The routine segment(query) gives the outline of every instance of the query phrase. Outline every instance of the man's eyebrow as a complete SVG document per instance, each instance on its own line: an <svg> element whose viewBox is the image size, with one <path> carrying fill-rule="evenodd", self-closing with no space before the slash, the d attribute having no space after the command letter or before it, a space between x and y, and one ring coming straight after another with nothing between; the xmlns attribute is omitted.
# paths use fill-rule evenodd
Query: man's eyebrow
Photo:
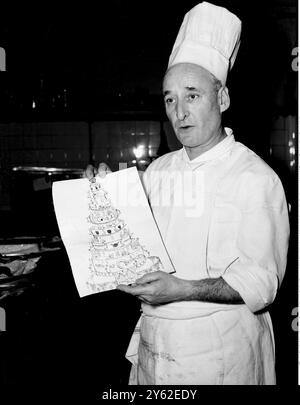
<svg viewBox="0 0 300 405"><path fill-rule="evenodd" d="M200 89L193 86L186 86L185 89L189 91L194 91L201 92L203 93L204 91ZM163 91L163 96L167 95L171 93L172 92L168 90L164 90L166 91Z"/></svg>
<svg viewBox="0 0 300 405"><path fill-rule="evenodd" d="M203 90L200 90L200 89L193 86L186 86L185 89L191 91L196 91L200 92Z"/></svg>

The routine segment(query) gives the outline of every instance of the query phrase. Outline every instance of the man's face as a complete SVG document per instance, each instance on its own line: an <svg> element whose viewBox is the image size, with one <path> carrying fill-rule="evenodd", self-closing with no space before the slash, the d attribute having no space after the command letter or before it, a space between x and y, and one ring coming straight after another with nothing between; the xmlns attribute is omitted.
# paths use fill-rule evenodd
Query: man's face
<svg viewBox="0 0 300 405"><path fill-rule="evenodd" d="M213 79L209 72L198 65L183 63L175 65L168 70L163 81L163 91L165 103L166 113L172 125L178 139L186 149L189 154L189 150L193 158L208 150L220 141L221 113L217 93Z"/></svg>

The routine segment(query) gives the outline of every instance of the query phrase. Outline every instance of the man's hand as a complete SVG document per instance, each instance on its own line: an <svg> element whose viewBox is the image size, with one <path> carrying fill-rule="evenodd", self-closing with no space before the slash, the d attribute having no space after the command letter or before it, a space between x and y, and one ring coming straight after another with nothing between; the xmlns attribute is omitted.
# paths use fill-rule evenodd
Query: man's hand
<svg viewBox="0 0 300 405"><path fill-rule="evenodd" d="M102 163L99 164L98 168L95 167L91 165L88 165L84 172L84 177L87 177L89 180L97 175L103 178L107 175L106 174L110 173L112 172L108 165L107 164L102 162Z"/></svg>
<svg viewBox="0 0 300 405"><path fill-rule="evenodd" d="M117 289L136 296L142 301L148 304L155 305L163 304L178 301L184 300L189 283L187 280L183 280L162 271L156 271L158 272L149 273L136 280L135 284L130 286L122 285L117 286Z"/></svg>
<svg viewBox="0 0 300 405"><path fill-rule="evenodd" d="M134 285L129 286L121 285L117 286L118 289L130 294L134 295L144 302L153 305L165 304L176 301L188 301L193 300L207 302L230 304L245 304L239 293L230 286L222 277L197 280L188 280L180 279L164 272L159 271L145 275L136 281Z"/></svg>

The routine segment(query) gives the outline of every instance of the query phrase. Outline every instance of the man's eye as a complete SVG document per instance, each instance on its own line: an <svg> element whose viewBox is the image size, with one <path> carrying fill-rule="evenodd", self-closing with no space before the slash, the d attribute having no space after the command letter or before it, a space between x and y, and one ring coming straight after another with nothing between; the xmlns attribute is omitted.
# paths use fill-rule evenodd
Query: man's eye
<svg viewBox="0 0 300 405"><path fill-rule="evenodd" d="M199 95L197 94L191 94L187 96L188 100L193 101L199 98Z"/></svg>
<svg viewBox="0 0 300 405"><path fill-rule="evenodd" d="M165 102L167 104L172 104L174 102L174 98L169 98L171 97L167 98L166 97Z"/></svg>

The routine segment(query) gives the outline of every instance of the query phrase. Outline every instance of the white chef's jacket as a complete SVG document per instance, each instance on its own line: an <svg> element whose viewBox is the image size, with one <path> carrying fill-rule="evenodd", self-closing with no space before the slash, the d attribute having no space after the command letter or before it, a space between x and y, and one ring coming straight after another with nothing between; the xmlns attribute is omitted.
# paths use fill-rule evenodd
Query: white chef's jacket
<svg viewBox="0 0 300 405"><path fill-rule="evenodd" d="M144 186L163 240L179 278L193 280L221 277L234 289L239 292L245 303L241 305L220 304L197 301L184 301L156 306L142 304L143 313L131 340L126 356L132 362L131 383L146 384L194 384L199 385L222 384L275 384L273 331L269 313L261 310L273 302L285 272L289 233L288 211L283 187L277 175L263 160L245 146L235 141L231 130L226 128L227 137L211 149L191 161L184 149L166 154L152 163L144 174Z"/></svg>

